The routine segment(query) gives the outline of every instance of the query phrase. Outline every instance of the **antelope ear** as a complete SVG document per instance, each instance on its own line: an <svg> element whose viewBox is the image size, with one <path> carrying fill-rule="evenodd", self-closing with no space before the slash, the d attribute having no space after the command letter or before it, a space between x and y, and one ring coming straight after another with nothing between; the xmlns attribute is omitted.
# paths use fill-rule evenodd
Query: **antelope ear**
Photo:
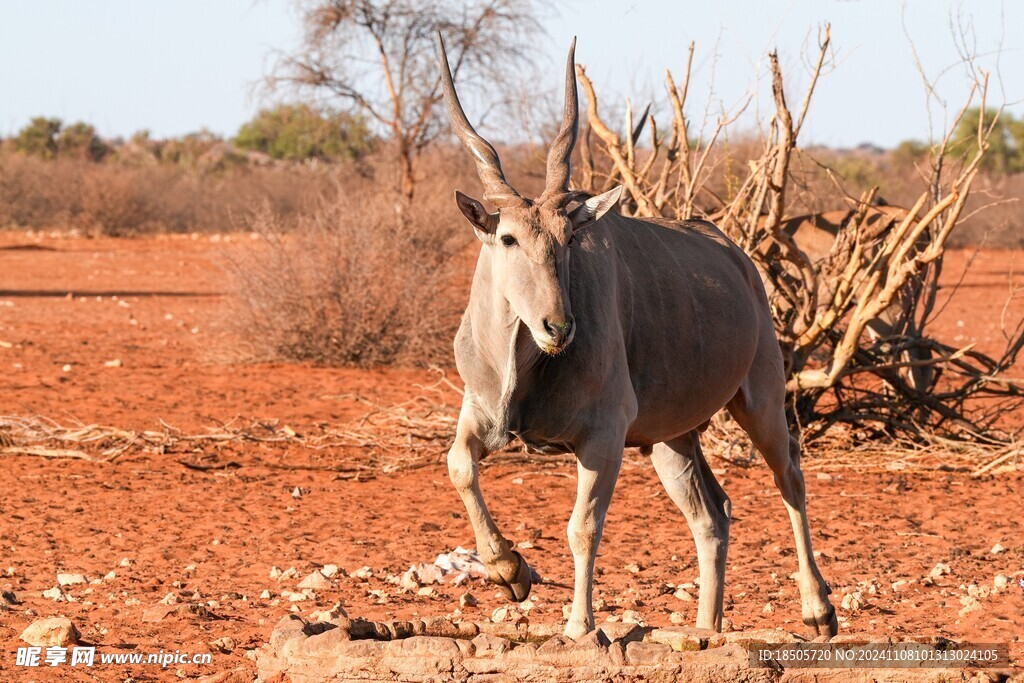
<svg viewBox="0 0 1024 683"><path fill-rule="evenodd" d="M480 202L456 190L455 195L456 201L459 208L464 215L474 227L479 237L483 240L484 236L480 232L492 237L498 226L498 213L490 214Z"/></svg>
<svg viewBox="0 0 1024 683"><path fill-rule="evenodd" d="M598 220L618 203L623 189L621 185L600 195L590 198L571 211L569 218L574 231L587 227Z"/></svg>

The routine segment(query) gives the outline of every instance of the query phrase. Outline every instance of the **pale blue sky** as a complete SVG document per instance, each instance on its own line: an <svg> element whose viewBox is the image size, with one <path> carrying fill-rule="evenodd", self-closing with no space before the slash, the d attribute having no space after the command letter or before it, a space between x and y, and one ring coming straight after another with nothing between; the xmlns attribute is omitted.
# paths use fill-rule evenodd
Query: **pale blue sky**
<svg viewBox="0 0 1024 683"><path fill-rule="evenodd" d="M822 81L802 142L847 146L869 141L888 146L908 137L926 138L929 125L922 86L903 27L903 15L926 69L934 75L957 62L957 51L950 29L951 15L959 12L973 29L973 41L985 67L996 70L995 52L1002 41L1002 85L994 81L990 101L1021 100L1024 95L1024 2L934 0L808 0L689 2L659 0L567 0L559 16L546 16L548 36L537 47L551 87L557 86L563 52L572 33L579 36L578 58L602 91L644 98L659 91L663 68L681 69L688 41L697 40L696 77L691 96L691 116L698 117L709 97L710 76L714 72L714 100L730 105L751 89L768 49L778 45L791 90L806 83L799 50L822 22L831 21L840 66ZM146 127L157 136L177 135L205 127L229 135L262 104L252 89L268 66L272 50L296 45L299 21L287 0L102 0L0 0L0 135L10 135L36 114L92 122L104 136L125 135ZM941 78L939 91L954 109L965 93L964 71L957 66ZM942 125L942 110L935 110L936 125ZM1010 109L1020 114L1024 109L1018 101Z"/></svg>

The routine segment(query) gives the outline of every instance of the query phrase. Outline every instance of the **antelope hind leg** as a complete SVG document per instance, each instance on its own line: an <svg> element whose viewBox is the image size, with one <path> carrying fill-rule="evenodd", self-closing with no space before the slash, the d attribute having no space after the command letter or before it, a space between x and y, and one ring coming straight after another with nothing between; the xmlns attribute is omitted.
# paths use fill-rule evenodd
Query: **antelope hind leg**
<svg viewBox="0 0 1024 683"><path fill-rule="evenodd" d="M668 495L684 514L696 544L700 576L700 590L696 627L718 631L722 630L724 583L730 524L730 500L715 478L701 452L697 432L691 432L671 442L656 445L651 456L652 463Z"/></svg>

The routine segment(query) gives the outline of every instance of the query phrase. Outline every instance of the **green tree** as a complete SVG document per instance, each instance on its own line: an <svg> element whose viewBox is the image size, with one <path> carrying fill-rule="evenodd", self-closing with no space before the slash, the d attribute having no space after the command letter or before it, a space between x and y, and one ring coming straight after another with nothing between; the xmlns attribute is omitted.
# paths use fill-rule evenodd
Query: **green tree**
<svg viewBox="0 0 1024 683"><path fill-rule="evenodd" d="M318 110L306 105L292 105L284 104L271 109L262 110L249 122L241 126L233 142L237 148L263 152L276 159L301 160L315 158L341 160L358 158L372 150L375 142L364 117L344 113Z"/></svg>
<svg viewBox="0 0 1024 683"><path fill-rule="evenodd" d="M891 152L893 161L897 166L906 167L910 167L922 160L929 154L930 148L926 143L916 140L904 140L896 146Z"/></svg>
<svg viewBox="0 0 1024 683"><path fill-rule="evenodd" d="M58 139L62 124L61 119L42 117L37 117L32 119L28 125L21 129L15 139L14 145L16 150L30 155L38 156L45 159L52 159L56 157L58 150Z"/></svg>
<svg viewBox="0 0 1024 683"><path fill-rule="evenodd" d="M985 109L984 124L987 129L998 112L999 118L989 140L989 148L982 161L982 168L997 173L1009 173L1024 170L1024 149L1021 145L1024 133L1021 129L1021 121L1015 121L1007 111L1000 112L995 109ZM981 112L980 108L970 108L963 116L954 133L954 153L964 158L972 158L977 150L977 135Z"/></svg>
<svg viewBox="0 0 1024 683"><path fill-rule="evenodd" d="M61 129L57 138L57 154L62 157L75 157L91 161L100 161L107 153L109 149L105 143L100 139L92 125L81 122L77 122Z"/></svg>

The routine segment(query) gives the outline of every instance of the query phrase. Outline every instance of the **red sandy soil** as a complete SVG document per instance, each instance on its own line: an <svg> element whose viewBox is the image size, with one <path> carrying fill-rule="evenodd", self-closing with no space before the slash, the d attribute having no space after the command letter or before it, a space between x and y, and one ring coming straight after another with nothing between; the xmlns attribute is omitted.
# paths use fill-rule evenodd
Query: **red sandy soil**
<svg viewBox="0 0 1024 683"><path fill-rule="evenodd" d="M265 643L273 626L294 604L304 616L342 602L350 615L374 619L451 614L466 589L480 600L465 616L479 621L504 603L481 581L459 588L437 585L435 597L405 593L384 578L473 540L461 503L448 481L441 452L430 466L353 481L326 469L362 457L362 453L230 444L193 453L156 454L131 449L113 463L3 455L0 483L0 589L13 591L22 603L0 614L0 680L178 680L254 665L245 652ZM231 329L230 279L220 265L238 240L197 239L84 240L4 234L0 244L0 415L42 415L66 424L76 420L138 430L159 428L159 421L194 432L239 416L277 420L298 430L355 419L367 411L360 399L386 404L404 401L433 377L419 370L362 371L241 362L240 339ZM964 472L887 471L815 473L813 452L806 457L810 521L821 568L832 587L843 630L899 637L936 634L985 642L1010 642L1016 660L1023 661L1024 593L1015 583L1024 575L1024 470L973 480ZM651 625L667 625L673 611L692 624L698 603L676 599L665 584L693 582L698 573L690 532L643 459L632 455L623 469L601 547L597 621L635 609ZM790 524L766 466L739 467L711 458L734 505L725 615L735 629L780 627L802 634ZM575 491L573 465L494 464L483 468L483 486L496 520L512 541L533 541L522 553L547 582L535 587L530 620L557 622L571 596L572 562L564 534ZM209 652L209 641L228 636L238 644L231 653L214 652L211 666L25 669L14 667L20 632L37 616L70 616L88 641L104 652ZM999 320L1014 270L1024 269L1024 254L989 251L976 254L957 297L938 320L949 340L992 352L1000 348ZM319 591L316 599L291 604L279 594L327 563L342 568L337 589ZM141 617L169 593L207 606L208 615L174 614L152 624ZM117 577L68 589L75 602L55 602L41 596L63 571L100 579L112 570ZM969 584L990 588L999 573L1011 579L1010 588L980 599L982 608L960 615ZM207 471L187 470L177 460L202 458L204 463L236 463L241 467ZM970 254L958 251L947 260L946 281L956 283ZM268 577L271 566L297 569L299 577L281 582ZM859 610L839 609L843 594L862 590ZM922 581L940 561L951 569L928 586ZM367 581L346 576L365 565L374 571ZM383 604L370 590L386 591ZM911 582L895 592L893 582Z"/></svg>

